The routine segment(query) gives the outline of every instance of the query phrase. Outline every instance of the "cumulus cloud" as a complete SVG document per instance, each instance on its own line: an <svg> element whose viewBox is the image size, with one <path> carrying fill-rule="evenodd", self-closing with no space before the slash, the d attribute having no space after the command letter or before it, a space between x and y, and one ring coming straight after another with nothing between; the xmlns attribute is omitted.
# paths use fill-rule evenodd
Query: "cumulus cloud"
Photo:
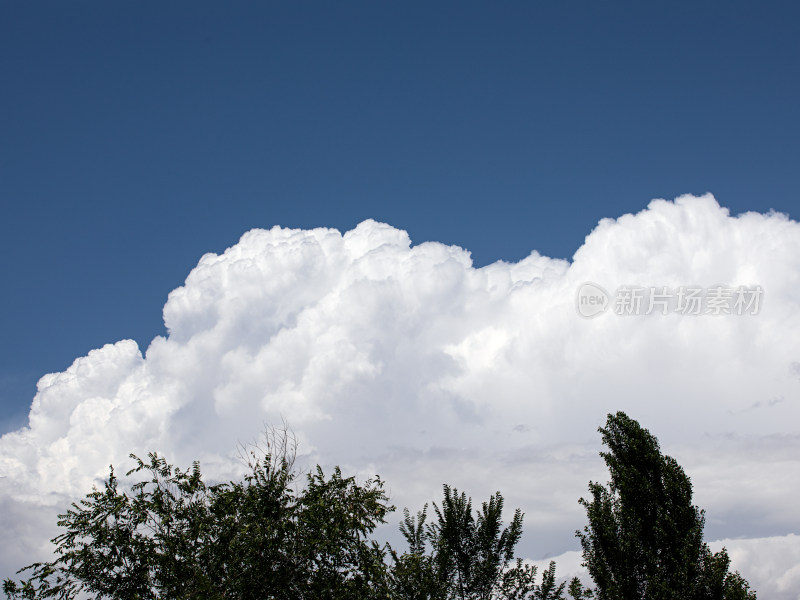
<svg viewBox="0 0 800 600"><path fill-rule="evenodd" d="M0 557L0 575L18 568L20 557L41 558L55 513L106 475L109 463L127 467L129 454L157 450L181 465L199 458L210 476L225 477L237 472L236 445L256 438L264 424L287 420L300 438L304 461L386 478L396 504L415 510L438 496L445 481L482 500L496 490L527 513L523 552L535 561L577 549L573 533L585 521L577 502L589 479L605 481L597 429L608 412L624 410L651 430L693 478L697 503L706 509L709 535L736 541L735 564L756 585L771 586L772 598L791 598L799 568L798 516L791 499L800 493L800 284L800 225L781 214L732 215L709 195L654 201L641 213L601 221L569 263L533 253L521 261L473 268L468 250L436 243L413 245L406 232L370 220L343 234L332 229L250 231L221 255L207 253L163 307L168 336L155 338L143 354L130 339L111 344L76 360L66 372L43 376L31 407L29 426L0 437L0 526L20 540L20 550ZM756 315L615 314L615 292L622 288L762 290ZM577 291L587 281L610 292L608 310L590 319L577 313ZM767 568L768 554L747 549L785 543L784 559Z"/></svg>

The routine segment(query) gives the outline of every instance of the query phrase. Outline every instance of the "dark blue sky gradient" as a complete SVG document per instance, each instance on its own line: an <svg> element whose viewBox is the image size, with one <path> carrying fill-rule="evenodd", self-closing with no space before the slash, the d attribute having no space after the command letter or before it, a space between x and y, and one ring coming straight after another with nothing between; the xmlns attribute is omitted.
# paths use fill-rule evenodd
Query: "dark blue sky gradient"
<svg viewBox="0 0 800 600"><path fill-rule="evenodd" d="M0 267L0 433L23 424L39 377L106 343L133 337L144 350L152 337L164 333L160 308L205 251L222 252L250 228L330 226L345 230L370 217L408 230L415 243L432 239L468 248L477 265L522 258L535 249L549 256L570 258L599 219L642 210L651 198L710 191L733 212L776 209L798 218L800 159L800 36L796 35L800 10L792 3L716 2L288 2L8 2L0 3L0 249L4 258Z"/></svg>

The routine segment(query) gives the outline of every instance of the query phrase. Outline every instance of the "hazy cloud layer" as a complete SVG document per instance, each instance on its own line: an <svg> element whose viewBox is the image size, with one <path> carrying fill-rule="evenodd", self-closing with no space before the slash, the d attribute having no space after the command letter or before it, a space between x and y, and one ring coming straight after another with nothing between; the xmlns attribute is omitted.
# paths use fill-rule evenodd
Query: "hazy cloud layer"
<svg viewBox="0 0 800 600"><path fill-rule="evenodd" d="M344 234L330 229L250 231L222 255L207 254L163 308L169 336L154 339L144 355L130 339L92 351L63 372L42 377L31 408L29 427L0 437L0 528L20 545L0 551L0 576L45 553L56 511L106 476L108 465L129 466L128 454L157 450L183 465L198 457L209 475L224 477L236 472L236 443L255 439L264 425L287 420L298 434L305 464L342 465L345 471L380 475L390 483L394 503L414 509L439 496L444 481L466 490L477 500L501 489L509 505L527 512L523 551L535 560L577 549L573 532L585 522L577 502L590 479L605 480L597 428L611 411L624 410L651 430L693 477L696 502L707 511L707 536L725 540L740 571L771 598L796 598L800 573L800 519L793 501L800 493L800 227L783 215L750 213L733 217L710 196L653 201L642 213L601 221L569 263L533 254L518 263L497 263L475 270L467 250L434 242L412 246L406 233L371 220ZM727 290L761 290L758 309L741 315L615 314L616 291L623 287L666 290L675 302L678 289ZM608 310L588 320L577 313L578 289L589 281L610 293Z"/></svg>

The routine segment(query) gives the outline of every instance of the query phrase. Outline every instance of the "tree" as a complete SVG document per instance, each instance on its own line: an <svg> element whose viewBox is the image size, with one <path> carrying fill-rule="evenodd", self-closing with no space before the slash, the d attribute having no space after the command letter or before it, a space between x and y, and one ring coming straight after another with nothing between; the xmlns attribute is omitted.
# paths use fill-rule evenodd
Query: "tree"
<svg viewBox="0 0 800 600"><path fill-rule="evenodd" d="M294 443L287 429L269 431L265 445L244 455L249 470L240 481L206 484L197 462L183 471L152 452L145 461L131 455L136 464L126 475L139 481L128 487L121 485L112 466L102 489L95 489L58 518L62 532L54 538L55 559L27 566L28 580L3 582L3 590L11 600L74 599L88 595L99 600L262 600L350 599L383 600L564 600L565 589L575 600L756 600L756 595L738 572L730 572L730 559L725 549L713 554L703 540L704 513L692 504L691 482L674 459L661 454L656 438L623 413L616 413L599 430L608 451L601 453L611 474L608 486L589 482L590 500L580 499L590 522L579 535L587 567L597 589L585 589L579 580L558 583L554 561L537 578L537 568L513 556L522 534L523 513L517 509L507 527L503 522L504 499L498 491L474 511L471 497L445 484L441 504L433 504L434 519L429 523L427 505L413 517L406 509L400 529L410 548L403 555L369 538L392 510L379 477L359 483L336 468L327 476L319 466L301 479L294 465Z"/></svg>
<svg viewBox="0 0 800 600"><path fill-rule="evenodd" d="M455 597L460 599L473 598L490 598L498 585L503 571L513 558L514 549L522 534L522 512L517 508L509 527L502 529L502 512L504 501L499 492L484 503L476 518L472 514L471 499L446 485L441 508L434 504L437 519L430 528L438 571L447 575L455 590Z"/></svg>
<svg viewBox="0 0 800 600"><path fill-rule="evenodd" d="M398 598L413 600L562 600L565 583L556 585L554 562L545 570L541 584L536 584L537 567L524 564L520 558L514 559L514 549L522 534L523 515L519 509L515 511L511 523L503 528L502 514L504 503L502 495L498 492L473 513L472 499L445 484L441 507L434 503L435 521L426 525L427 505L413 518L406 508L400 530L409 545L409 551L399 556L393 550L393 589Z"/></svg>
<svg viewBox="0 0 800 600"><path fill-rule="evenodd" d="M23 582L4 581L3 590L10 599L55 598L69 600L87 593L98 599L138 600L177 599L340 599L387 598L388 582L384 548L366 539L391 510L379 478L367 480L363 485L343 476L338 468L328 478L319 467L307 476L305 487L298 492L293 489L297 474L293 467L293 453L286 453L286 430L272 437L263 456L251 453L250 471L242 481L209 486L203 481L198 462L183 472L152 452L147 462L132 456L137 465L127 475L148 474L148 478L133 485L129 493L122 490L112 468L103 490L95 490L60 517L59 526L66 530L54 539L56 560L26 567L31 576Z"/></svg>
<svg viewBox="0 0 800 600"><path fill-rule="evenodd" d="M583 549L584 563L597 587L597 600L710 600L755 599L746 581L737 573L728 573L729 560L725 551L713 555L703 541L704 513L691 503L692 486L689 478L673 458L661 454L657 439L623 412L608 416L606 428L598 428L608 452L600 452L610 472L608 487L593 482L589 484L591 499L579 500L586 510L589 524L577 533Z"/></svg>
<svg viewBox="0 0 800 600"><path fill-rule="evenodd" d="M422 510L418 512L416 516L411 516L408 509L404 509L404 518L400 525L400 531L408 543L409 547L408 551L399 556L396 551L390 550L394 562L391 569L392 579L392 588L395 596L400 599L411 600L447 600L449 596L449 583L447 575L437 570L437 564L433 555L428 553L429 532L425 527L427 516L427 503Z"/></svg>

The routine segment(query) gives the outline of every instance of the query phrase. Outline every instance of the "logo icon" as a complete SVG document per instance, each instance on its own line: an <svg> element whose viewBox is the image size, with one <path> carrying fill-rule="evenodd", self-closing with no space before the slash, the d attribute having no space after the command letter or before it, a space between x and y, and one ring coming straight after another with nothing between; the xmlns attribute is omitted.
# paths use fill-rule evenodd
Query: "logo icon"
<svg viewBox="0 0 800 600"><path fill-rule="evenodd" d="M608 309L609 303L609 294L600 286L591 282L587 282L579 286L576 297L576 307L578 314L586 318L591 318L603 313Z"/></svg>

